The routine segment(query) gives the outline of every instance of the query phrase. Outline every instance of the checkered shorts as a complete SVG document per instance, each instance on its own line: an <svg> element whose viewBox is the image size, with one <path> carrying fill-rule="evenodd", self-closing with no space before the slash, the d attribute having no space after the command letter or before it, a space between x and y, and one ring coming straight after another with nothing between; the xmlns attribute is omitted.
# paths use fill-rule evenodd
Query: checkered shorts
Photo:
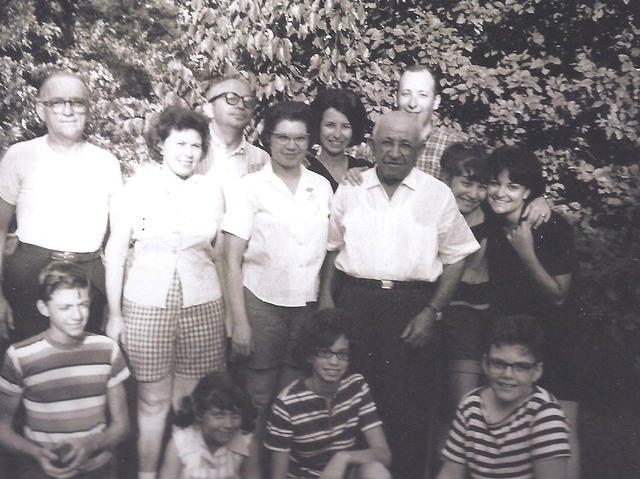
<svg viewBox="0 0 640 479"><path fill-rule="evenodd" d="M155 382L171 374L191 378L200 378L213 371L225 369L225 347L224 307L222 299L190 307L183 308L182 289L179 278L176 272L168 293L165 308L142 305L123 299L123 315L125 323L125 331L123 342L131 367L137 380L143 382Z"/></svg>

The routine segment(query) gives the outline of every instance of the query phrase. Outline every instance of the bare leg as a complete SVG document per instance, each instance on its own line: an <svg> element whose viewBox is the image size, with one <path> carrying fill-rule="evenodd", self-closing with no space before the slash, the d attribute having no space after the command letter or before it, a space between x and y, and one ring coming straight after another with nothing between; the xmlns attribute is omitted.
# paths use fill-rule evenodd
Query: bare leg
<svg viewBox="0 0 640 479"><path fill-rule="evenodd" d="M173 382L173 376L169 376L156 382L138 383L138 399L137 406L139 435L137 444L139 459L139 473L155 473L158 469L158 463L161 451L163 434L167 416L171 403L171 394Z"/></svg>
<svg viewBox="0 0 640 479"><path fill-rule="evenodd" d="M349 476L350 478L357 479L391 479L392 477L389 471L382 463L378 462L370 462L372 463L363 464L355 469L355 474Z"/></svg>
<svg viewBox="0 0 640 479"><path fill-rule="evenodd" d="M194 378L190 378L179 376L173 376L173 385L171 395L172 396L171 401L174 411L176 411L180 408L180 404L183 398L191 394L195 388L199 380L200 379Z"/></svg>

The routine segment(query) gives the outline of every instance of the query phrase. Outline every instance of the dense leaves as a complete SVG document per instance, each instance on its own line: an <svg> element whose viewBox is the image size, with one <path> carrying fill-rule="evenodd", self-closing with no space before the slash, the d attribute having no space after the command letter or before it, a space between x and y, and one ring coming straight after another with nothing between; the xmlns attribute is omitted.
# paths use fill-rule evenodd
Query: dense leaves
<svg viewBox="0 0 640 479"><path fill-rule="evenodd" d="M491 146L519 142L535 150L546 166L548 194L576 226L580 248L582 297L579 303L589 324L599 326L615 341L613 349L632 356L640 353L640 319L634 312L640 310L639 269L640 181L638 167L639 135L640 57L638 13L631 0L582 0L571 2L560 0L435 0L427 3L419 0L219 0L145 1L83 0L77 1L11 0L0 7L0 148L42 132L31 105L38 74L51 64L74 67L88 75L97 98L91 138L118 155L127 171L148 157L142 135L149 114L169 103L180 102L205 110L211 79L226 72L244 72L256 86L259 98L258 118L269 103L286 98L309 100L319 88L344 86L360 92L372 119L394 105L394 90L402 68L415 62L427 64L439 73L442 94L441 121Z"/></svg>

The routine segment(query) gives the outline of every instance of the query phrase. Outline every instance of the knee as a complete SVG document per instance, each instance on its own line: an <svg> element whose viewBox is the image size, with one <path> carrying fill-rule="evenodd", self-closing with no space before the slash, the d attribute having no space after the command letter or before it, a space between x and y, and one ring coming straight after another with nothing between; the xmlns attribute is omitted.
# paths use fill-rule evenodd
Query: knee
<svg viewBox="0 0 640 479"><path fill-rule="evenodd" d="M358 471L356 477L359 479L391 479L391 475L389 471L382 463L378 462L372 462L370 463L364 464L358 467Z"/></svg>
<svg viewBox="0 0 640 479"><path fill-rule="evenodd" d="M138 414L148 416L165 415L167 414L171 404L171 391L162 387L145 387L138 390L138 400L137 404L138 410Z"/></svg>

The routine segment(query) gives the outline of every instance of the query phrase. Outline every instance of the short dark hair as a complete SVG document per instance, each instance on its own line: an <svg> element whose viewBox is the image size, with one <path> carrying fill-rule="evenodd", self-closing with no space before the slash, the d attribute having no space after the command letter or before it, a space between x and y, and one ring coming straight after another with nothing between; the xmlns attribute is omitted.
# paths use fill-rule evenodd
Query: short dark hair
<svg viewBox="0 0 640 479"><path fill-rule="evenodd" d="M523 186L531 191L529 201L544 194L545 190L545 184L542 172L542 164L531 151L519 146L502 146L493 151L488 158L492 178L497 178L502 171L507 170L511 181Z"/></svg>
<svg viewBox="0 0 640 479"><path fill-rule="evenodd" d="M286 120L291 121L298 121L304 123L307 129L307 133L311 133L311 114L309 105L296 101L283 101L271 106L266 112L264 118L264 126L261 135L261 143L270 154L270 138L273 132L279 123Z"/></svg>
<svg viewBox="0 0 640 479"><path fill-rule="evenodd" d="M441 159L441 168L447 180L451 180L454 176L467 176L476 181L483 183L488 182L491 177L486 151L483 145L479 143L469 142L456 142L448 146L443 153Z"/></svg>
<svg viewBox="0 0 640 479"><path fill-rule="evenodd" d="M492 346L515 345L520 345L526 348L531 354L536 362L542 362L544 358L543 352L544 348L544 335L541 326L533 316L525 314L512 314L500 316L492 320L488 340L487 354Z"/></svg>
<svg viewBox="0 0 640 479"><path fill-rule="evenodd" d="M312 121L311 130L311 139L312 143L319 143L320 139L320 128L324 112L330 108L333 108L346 116L351 126L353 134L349 146L360 144L364 141L364 135L367 128L368 118L366 110L363 104L357 94L351 90L345 89L327 89L319 92L310 104Z"/></svg>
<svg viewBox="0 0 640 479"><path fill-rule="evenodd" d="M294 354L295 358L304 374L308 376L311 374L311 366L309 362L309 358L313 357L318 350L331 347L339 337L344 335L350 344L350 349L353 350L354 346L353 335L350 325L352 321L348 313L340 309L324 309L316 312L304 322Z"/></svg>
<svg viewBox="0 0 640 479"><path fill-rule="evenodd" d="M252 431L255 426L256 410L252 404L247 393L236 384L225 371L216 371L200 379L194 390L190 395L183 398L174 419L174 423L182 429L191 425L213 407L223 410L236 411L242 416L241 430Z"/></svg>
<svg viewBox="0 0 640 479"><path fill-rule="evenodd" d="M149 146L159 157L159 153L156 149L156 145L164 141L170 135L172 131L195 130L200 135L202 142L202 148L203 156L206 155L209 144L209 121L207 117L201 113L195 111L178 105L171 105L161 112L156 118L151 129L149 136Z"/></svg>
<svg viewBox="0 0 640 479"><path fill-rule="evenodd" d="M404 69L401 74L400 81L404 72L421 72L428 73L433 78L434 82L434 92L436 96L441 94L440 76L439 72L432 68L422 64L413 64ZM400 85L398 82L398 90Z"/></svg>
<svg viewBox="0 0 640 479"><path fill-rule="evenodd" d="M40 272L38 276L39 292L39 299L45 302L50 300L54 292L60 289L89 289L90 292L91 285L90 281L86 273L75 263L64 261L53 261L44 267Z"/></svg>

